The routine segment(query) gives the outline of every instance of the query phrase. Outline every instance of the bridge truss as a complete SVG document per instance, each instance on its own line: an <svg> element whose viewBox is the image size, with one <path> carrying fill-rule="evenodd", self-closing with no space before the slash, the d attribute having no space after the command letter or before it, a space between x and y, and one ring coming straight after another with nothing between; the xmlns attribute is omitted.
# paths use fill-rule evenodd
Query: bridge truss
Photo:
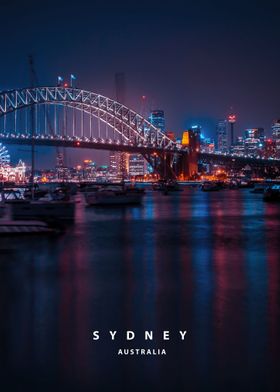
<svg viewBox="0 0 280 392"><path fill-rule="evenodd" d="M142 116L118 102L99 94L80 89L69 87L53 86L55 87L42 87L26 88L0 92L0 139L8 144L19 144L64 147L73 147L121 151L142 154L145 158L162 176L172 178L187 176L190 161L214 164L217 163L226 165L241 166L247 163L240 157L220 156L213 154L191 154L188 148L184 148L172 140ZM258 168L262 168L267 165L280 168L280 161L272 161L266 162L258 159L250 161L250 164Z"/></svg>
<svg viewBox="0 0 280 392"><path fill-rule="evenodd" d="M152 148L161 150L178 148L175 143L147 120L129 108L111 99L95 93L80 89L65 87L37 87L0 92L0 118L2 122L0 126L0 138L27 140L32 137L45 144L57 142L80 142L108 147L108 145ZM31 115L33 109L33 121Z"/></svg>

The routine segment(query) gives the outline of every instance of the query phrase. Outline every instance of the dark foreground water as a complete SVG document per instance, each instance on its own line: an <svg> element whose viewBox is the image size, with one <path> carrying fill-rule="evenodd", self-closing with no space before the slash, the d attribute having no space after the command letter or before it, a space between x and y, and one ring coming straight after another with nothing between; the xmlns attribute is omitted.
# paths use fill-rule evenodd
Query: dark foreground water
<svg viewBox="0 0 280 392"><path fill-rule="evenodd" d="M84 207L83 203L77 204L77 223L62 236L50 238L0 238L0 385L3 392L15 391L177 391L277 391L280 384L280 248L279 244L280 205L263 203L261 195L252 195L247 190L206 193L186 188L183 192L167 196L150 192L146 196L142 207L98 209ZM118 348L166 348L167 356L117 356ZM133 330L136 335L134 342L125 342L124 335L126 330ZM154 330L153 342L144 342L144 330ZM180 341L178 330L188 330L186 341ZM92 330L100 330L100 341L92 341ZM162 330L170 330L170 341L162 341ZM117 330L116 340L111 342L108 330Z"/></svg>

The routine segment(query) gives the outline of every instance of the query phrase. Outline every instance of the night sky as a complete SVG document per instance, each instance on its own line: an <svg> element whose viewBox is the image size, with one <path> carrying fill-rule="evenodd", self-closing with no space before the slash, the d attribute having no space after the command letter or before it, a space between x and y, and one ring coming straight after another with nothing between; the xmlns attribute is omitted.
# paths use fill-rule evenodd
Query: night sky
<svg viewBox="0 0 280 392"><path fill-rule="evenodd" d="M262 126L268 131L273 120L280 117L280 37L279 16L280 6L270 1L262 2L253 1L215 2L211 1L159 2L134 2L109 1L96 3L92 1L2 1L0 13L1 55L0 89L29 86L29 78L27 57L30 52L34 55L37 75L41 85L55 85L57 75L67 76L73 73L78 77L77 86L115 98L114 77L115 72L124 72L126 77L127 93L126 105L140 112L140 96L147 95L147 109L163 109L166 114L167 128L178 134L194 123L201 123L207 136L214 136L216 119L225 117L232 106L238 117L237 133L241 133L245 128ZM49 150L43 150L42 155L43 162L48 156Z"/></svg>

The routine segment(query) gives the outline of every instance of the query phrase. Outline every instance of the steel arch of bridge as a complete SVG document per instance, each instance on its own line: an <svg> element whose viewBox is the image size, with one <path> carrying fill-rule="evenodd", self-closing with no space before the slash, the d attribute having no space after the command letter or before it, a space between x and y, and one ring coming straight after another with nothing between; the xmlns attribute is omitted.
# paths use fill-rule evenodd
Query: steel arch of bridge
<svg viewBox="0 0 280 392"><path fill-rule="evenodd" d="M99 94L80 89L67 87L44 87L26 88L0 92L0 117L4 116L15 111L33 106L33 105L48 104L63 105L80 111L97 118L117 132L123 143L135 146L159 148L164 150L167 149L177 150L177 144L169 138L163 133L143 117L127 107L118 102Z"/></svg>

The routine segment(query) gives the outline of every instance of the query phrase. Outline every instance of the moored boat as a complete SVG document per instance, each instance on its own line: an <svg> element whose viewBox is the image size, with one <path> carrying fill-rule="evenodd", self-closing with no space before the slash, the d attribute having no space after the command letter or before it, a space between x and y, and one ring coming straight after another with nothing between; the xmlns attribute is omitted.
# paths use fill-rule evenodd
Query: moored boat
<svg viewBox="0 0 280 392"><path fill-rule="evenodd" d="M263 194L265 190L266 187L264 183L258 183L260 184L255 184L254 188L250 191L250 193L261 194Z"/></svg>
<svg viewBox="0 0 280 392"><path fill-rule="evenodd" d="M85 192L85 199L87 204L96 206L101 205L126 205L141 204L144 193L142 190L134 189L133 188L127 189L121 186L111 186L109 187L102 187L96 191L90 192Z"/></svg>
<svg viewBox="0 0 280 392"><path fill-rule="evenodd" d="M267 187L264 192L263 200L267 202L280 202L280 184L274 184L274 185Z"/></svg>
<svg viewBox="0 0 280 392"><path fill-rule="evenodd" d="M207 182L202 183L201 187L202 191L207 192L217 191L221 190L221 187L219 183L210 181L205 181Z"/></svg>
<svg viewBox="0 0 280 392"><path fill-rule="evenodd" d="M71 201L50 201L39 200L37 201L30 201L16 202L11 204L11 214L13 218L17 220L26 219L39 219L46 222L52 222L58 220L69 221L73 221L75 216L75 203Z"/></svg>
<svg viewBox="0 0 280 392"><path fill-rule="evenodd" d="M254 183L252 181L244 179L242 179L238 184L238 188L242 189L253 188L254 188Z"/></svg>
<svg viewBox="0 0 280 392"><path fill-rule="evenodd" d="M184 190L180 187L180 186L177 181L171 180L166 181L164 180L160 180L152 185L153 189L153 190L167 192L176 192Z"/></svg>
<svg viewBox="0 0 280 392"><path fill-rule="evenodd" d="M18 235L25 234L23 235L32 234L50 234L54 232L54 230L48 227L46 223L39 221L27 221L7 220L0 220L0 234L3 235Z"/></svg>

